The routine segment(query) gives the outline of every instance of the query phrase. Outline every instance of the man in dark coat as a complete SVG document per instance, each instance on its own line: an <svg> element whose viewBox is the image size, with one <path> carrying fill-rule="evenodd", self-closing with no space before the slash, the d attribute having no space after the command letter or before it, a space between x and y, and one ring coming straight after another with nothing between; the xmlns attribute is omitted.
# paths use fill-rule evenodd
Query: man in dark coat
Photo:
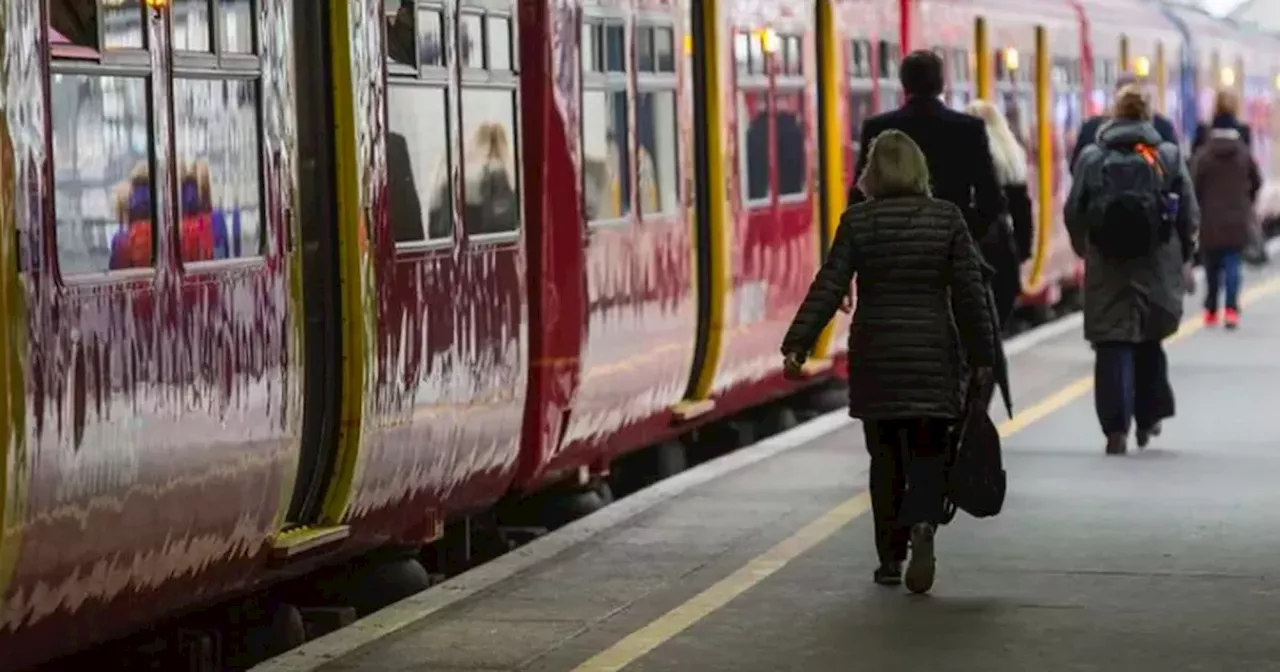
<svg viewBox="0 0 1280 672"><path fill-rule="evenodd" d="M1183 266L1195 251L1200 214L1185 160L1176 144L1163 142L1151 122L1149 103L1139 88L1130 86L1118 93L1115 116L1100 129L1097 142L1086 147L1076 163L1071 191L1065 207L1065 221L1074 251L1085 260L1084 336L1095 348L1095 403L1108 454L1125 454L1130 426L1136 422L1139 447L1159 432L1161 420L1174 416L1174 393L1169 383L1162 342L1179 330L1187 281ZM1131 147L1137 143L1158 148L1161 164L1168 172L1168 189L1178 193L1177 220L1169 237L1144 257L1119 259L1107 257L1090 242L1089 231L1097 214L1089 204L1106 192L1102 169L1109 147Z"/></svg>
<svg viewBox="0 0 1280 672"><path fill-rule="evenodd" d="M1075 146L1072 151L1070 165L1074 167L1083 149L1095 143L1097 138L1098 131L1104 123L1110 120L1110 114L1104 114L1089 118L1081 127ZM1179 143L1175 127L1169 119L1158 113L1153 113L1149 121L1158 134L1162 141L1176 145ZM1130 85L1141 85L1141 80L1134 73L1122 72L1117 77L1116 92Z"/></svg>
<svg viewBox="0 0 1280 672"><path fill-rule="evenodd" d="M943 61L933 51L921 50L907 55L902 62L898 73L907 100L899 109L870 117L862 124L860 146L864 149L857 158L854 182L849 191L847 204L852 205L867 200L856 185L866 167L866 158L873 139L888 129L900 130L910 137L925 154L931 179L933 195L960 208L974 240L982 240L990 227L1005 210L1003 193L997 179L984 122L979 118L949 109L939 98L944 88Z"/></svg>

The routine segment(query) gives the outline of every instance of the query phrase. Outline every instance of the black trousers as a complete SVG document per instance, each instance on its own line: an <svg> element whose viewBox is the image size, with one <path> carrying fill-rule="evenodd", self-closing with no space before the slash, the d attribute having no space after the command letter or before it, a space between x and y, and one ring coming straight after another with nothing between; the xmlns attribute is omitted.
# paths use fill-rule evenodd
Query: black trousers
<svg viewBox="0 0 1280 672"><path fill-rule="evenodd" d="M1095 344L1095 407L1103 434L1128 433L1135 420L1139 430L1148 430L1157 423L1175 414L1174 394L1168 377L1167 358L1160 340L1138 343L1111 342Z"/></svg>
<svg viewBox="0 0 1280 672"><path fill-rule="evenodd" d="M864 421L866 445L871 457L869 484L873 512L877 553L881 562L906 560L910 527L916 523L925 522L937 524L942 518L946 463L949 453L951 421L926 418L918 419Z"/></svg>

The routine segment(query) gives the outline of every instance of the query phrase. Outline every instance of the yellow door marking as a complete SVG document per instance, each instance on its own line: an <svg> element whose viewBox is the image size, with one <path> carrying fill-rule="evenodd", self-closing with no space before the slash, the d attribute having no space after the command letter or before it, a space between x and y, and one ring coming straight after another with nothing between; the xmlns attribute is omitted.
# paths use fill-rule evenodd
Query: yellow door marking
<svg viewBox="0 0 1280 672"><path fill-rule="evenodd" d="M864 490L825 513L789 538L781 542L728 576L576 667L573 672L614 672L626 667L732 601L835 533L870 509L869 494ZM1066 406L1092 389L1092 376L1074 381L1001 425L1000 435L1007 438ZM1240 298L1244 306L1280 291L1280 275L1249 289ZM1184 339L1204 327L1199 316L1184 321L1175 335L1165 342L1172 343Z"/></svg>

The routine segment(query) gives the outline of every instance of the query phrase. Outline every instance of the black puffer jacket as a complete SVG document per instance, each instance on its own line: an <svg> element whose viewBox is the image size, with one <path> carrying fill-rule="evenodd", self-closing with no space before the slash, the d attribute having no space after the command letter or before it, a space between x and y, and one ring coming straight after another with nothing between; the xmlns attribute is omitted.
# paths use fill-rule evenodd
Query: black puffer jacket
<svg viewBox="0 0 1280 672"><path fill-rule="evenodd" d="M866 201L844 212L833 246L784 340L783 353L807 353L833 315L857 273L857 302L849 337L850 416L864 419L921 418L958 418L962 413L964 384L969 366L991 366L996 356L992 320L981 273L981 263L960 210L951 203L924 197L908 197Z"/></svg>

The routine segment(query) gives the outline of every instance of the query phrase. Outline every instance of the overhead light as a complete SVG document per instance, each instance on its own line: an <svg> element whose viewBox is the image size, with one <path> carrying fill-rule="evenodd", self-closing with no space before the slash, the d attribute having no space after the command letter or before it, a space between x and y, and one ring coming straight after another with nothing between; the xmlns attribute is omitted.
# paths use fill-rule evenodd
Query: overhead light
<svg viewBox="0 0 1280 672"><path fill-rule="evenodd" d="M1232 68L1228 67L1221 68L1220 77L1220 81L1223 86L1231 87L1235 85L1236 81L1236 73Z"/></svg>
<svg viewBox="0 0 1280 672"><path fill-rule="evenodd" d="M1139 77L1144 78L1149 77L1151 65L1149 59L1144 56L1135 59L1133 65L1134 73Z"/></svg>
<svg viewBox="0 0 1280 672"><path fill-rule="evenodd" d="M1014 48L1008 48L1004 50L1004 62L1006 70L1017 70L1019 66L1019 52Z"/></svg>

